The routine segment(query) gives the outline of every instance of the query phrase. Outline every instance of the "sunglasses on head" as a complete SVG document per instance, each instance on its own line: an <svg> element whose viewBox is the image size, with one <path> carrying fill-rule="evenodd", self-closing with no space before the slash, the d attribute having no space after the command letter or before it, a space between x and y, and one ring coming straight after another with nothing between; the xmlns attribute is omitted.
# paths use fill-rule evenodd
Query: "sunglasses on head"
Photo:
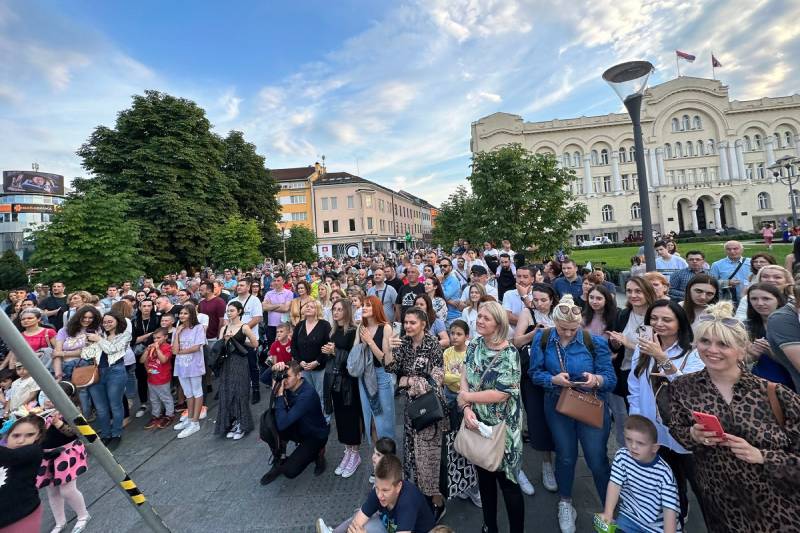
<svg viewBox="0 0 800 533"><path fill-rule="evenodd" d="M576 316L581 315L581 308L577 306L571 306L567 304L560 304L556 307L561 313L568 314L570 313Z"/></svg>
<svg viewBox="0 0 800 533"><path fill-rule="evenodd" d="M718 321L725 325L730 327L734 327L742 325L742 324L738 319L730 317L726 318L717 318L712 315L708 314L703 314L698 317L698 321Z"/></svg>

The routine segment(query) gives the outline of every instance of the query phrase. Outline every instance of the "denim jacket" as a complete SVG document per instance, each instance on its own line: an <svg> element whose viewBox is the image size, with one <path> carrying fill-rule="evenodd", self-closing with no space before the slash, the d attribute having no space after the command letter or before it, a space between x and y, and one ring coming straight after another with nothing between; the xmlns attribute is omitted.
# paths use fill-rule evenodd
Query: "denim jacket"
<svg viewBox="0 0 800 533"><path fill-rule="evenodd" d="M566 369L572 379L583 379L582 374L586 372L602 376L604 384L599 388L599 392L604 393L613 390L616 384L616 376L611 361L611 353L606 339L595 335L591 336L594 346L594 358L584 342L583 330L579 329L574 338L562 351L565 361ZM550 328L548 340L544 354L541 348L541 337L543 332L537 332L531 344L531 362L529 372L529 376L534 383L549 391L555 391L560 388L552 383L551 377L562 372L557 349L559 338L556 328Z"/></svg>

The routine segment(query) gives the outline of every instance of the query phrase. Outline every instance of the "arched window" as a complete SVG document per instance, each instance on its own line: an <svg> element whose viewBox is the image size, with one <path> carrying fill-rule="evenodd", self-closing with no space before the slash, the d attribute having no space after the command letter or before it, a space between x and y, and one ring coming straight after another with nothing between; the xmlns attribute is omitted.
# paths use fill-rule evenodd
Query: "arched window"
<svg viewBox="0 0 800 533"><path fill-rule="evenodd" d="M567 167L571 167L572 165L571 157L570 153L566 152L562 155L563 166Z"/></svg>
<svg viewBox="0 0 800 533"><path fill-rule="evenodd" d="M691 141L687 141L686 144L686 156L689 157L693 157L694 155L694 150L693 145Z"/></svg>
<svg viewBox="0 0 800 533"><path fill-rule="evenodd" d="M688 115L684 115L682 118L682 131L686 131L690 129L690 119Z"/></svg>
<svg viewBox="0 0 800 533"><path fill-rule="evenodd" d="M782 141L780 133L776 132L775 134L774 132L775 142L775 148L779 150L782 146Z"/></svg>
<svg viewBox="0 0 800 533"><path fill-rule="evenodd" d="M603 165L608 165L609 163L609 154L607 149L602 149L600 153L600 164Z"/></svg>
<svg viewBox="0 0 800 533"><path fill-rule="evenodd" d="M635 160L635 149L632 145L629 150L629 160L630 162L634 162Z"/></svg>
<svg viewBox="0 0 800 533"><path fill-rule="evenodd" d="M631 219L636 220L640 220L641 218L641 212L640 203L636 202L632 204L630 209Z"/></svg>
<svg viewBox="0 0 800 533"><path fill-rule="evenodd" d="M591 153L591 164L593 165L597 165L598 163L599 158L597 150L592 150Z"/></svg>
<svg viewBox="0 0 800 533"><path fill-rule="evenodd" d="M792 192L792 197L790 201L794 202L795 207L800 206L800 191L793 189ZM790 206L792 205L790 202Z"/></svg>
<svg viewBox="0 0 800 533"><path fill-rule="evenodd" d="M715 144L713 139L709 139L707 145L707 149L706 154L709 155L713 155L715 152Z"/></svg>
<svg viewBox="0 0 800 533"><path fill-rule="evenodd" d="M791 131L786 131L785 134L785 145L786 147L790 147L794 145L793 139L793 135Z"/></svg>
<svg viewBox="0 0 800 533"><path fill-rule="evenodd" d="M623 147L619 149L619 162L622 163L626 163L627 161L627 154L626 149Z"/></svg>
<svg viewBox="0 0 800 533"><path fill-rule="evenodd" d="M771 204L770 195L766 192L762 192L757 195L758 205L760 210L764 210L771 209Z"/></svg>
<svg viewBox="0 0 800 533"><path fill-rule="evenodd" d="M749 136L745 135L743 138L744 144L744 150L747 151L752 151L752 145L751 140Z"/></svg>
<svg viewBox="0 0 800 533"><path fill-rule="evenodd" d="M678 119L677 118L673 118L671 124L672 122L672 132L676 132L680 130L680 124Z"/></svg>
<svg viewBox="0 0 800 533"><path fill-rule="evenodd" d="M666 143L664 148L665 154L665 158L672 158L672 148L670 144L668 143Z"/></svg>
<svg viewBox="0 0 800 533"><path fill-rule="evenodd" d="M602 221L607 222L613 221L613 207L610 205L604 205L601 210L601 213Z"/></svg>
<svg viewBox="0 0 800 533"><path fill-rule="evenodd" d="M693 129L702 129L702 122L700 117L696 115L693 119Z"/></svg>
<svg viewBox="0 0 800 533"><path fill-rule="evenodd" d="M683 153L682 146L680 142L676 142L674 148L674 154L675 158L678 158L683 157Z"/></svg>
<svg viewBox="0 0 800 533"><path fill-rule="evenodd" d="M754 150L762 150L762 139L760 134L756 133L753 137Z"/></svg>
<svg viewBox="0 0 800 533"><path fill-rule="evenodd" d="M575 151L573 155L574 165L576 167L580 167L582 163L582 160L581 153L577 151Z"/></svg>

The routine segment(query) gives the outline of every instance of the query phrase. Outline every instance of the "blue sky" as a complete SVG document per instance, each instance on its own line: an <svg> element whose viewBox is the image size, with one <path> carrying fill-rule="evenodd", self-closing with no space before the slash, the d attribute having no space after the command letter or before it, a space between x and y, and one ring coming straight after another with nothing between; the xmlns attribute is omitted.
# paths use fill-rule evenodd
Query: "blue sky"
<svg viewBox="0 0 800 533"><path fill-rule="evenodd" d="M696 63L682 65L682 74L709 77L712 49L724 66L716 72L737 100L791 94L799 91L800 2L789 0L649 0L604 0L563 2L536 0L371 0L307 1L155 2L10 0L0 3L0 132L0 168L25 170L36 160L43 170L74 176L85 175L74 152L98 124L112 126L117 112L130 106L130 96L151 88L192 99L205 108L218 133L241 129L273 168L314 164L324 153L329 171L350 171L393 188L404 188L438 205L468 175L470 122L499 110L519 114L529 121L618 112L621 104L599 76L606 67L623 60L646 58L658 67L652 84L675 77L675 48L698 55Z"/></svg>

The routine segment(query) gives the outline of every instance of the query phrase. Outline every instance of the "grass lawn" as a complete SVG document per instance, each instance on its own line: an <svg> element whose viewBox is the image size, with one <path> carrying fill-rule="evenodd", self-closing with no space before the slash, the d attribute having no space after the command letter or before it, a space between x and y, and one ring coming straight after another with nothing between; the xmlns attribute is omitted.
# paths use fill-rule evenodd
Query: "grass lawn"
<svg viewBox="0 0 800 533"><path fill-rule="evenodd" d="M630 258L637 253L639 246L603 249L583 248L576 248L568 255L581 265L590 260L593 265L599 262L605 262L607 268L626 269L630 266ZM690 250L699 250L705 253L706 259L709 264L724 257L724 242L707 242L703 243L691 243L679 244L678 250L682 257ZM783 265L785 256L792 251L792 244L775 244L770 252L763 243L745 243L745 256L749 257L758 252L765 252L770 253L776 258L778 265Z"/></svg>

